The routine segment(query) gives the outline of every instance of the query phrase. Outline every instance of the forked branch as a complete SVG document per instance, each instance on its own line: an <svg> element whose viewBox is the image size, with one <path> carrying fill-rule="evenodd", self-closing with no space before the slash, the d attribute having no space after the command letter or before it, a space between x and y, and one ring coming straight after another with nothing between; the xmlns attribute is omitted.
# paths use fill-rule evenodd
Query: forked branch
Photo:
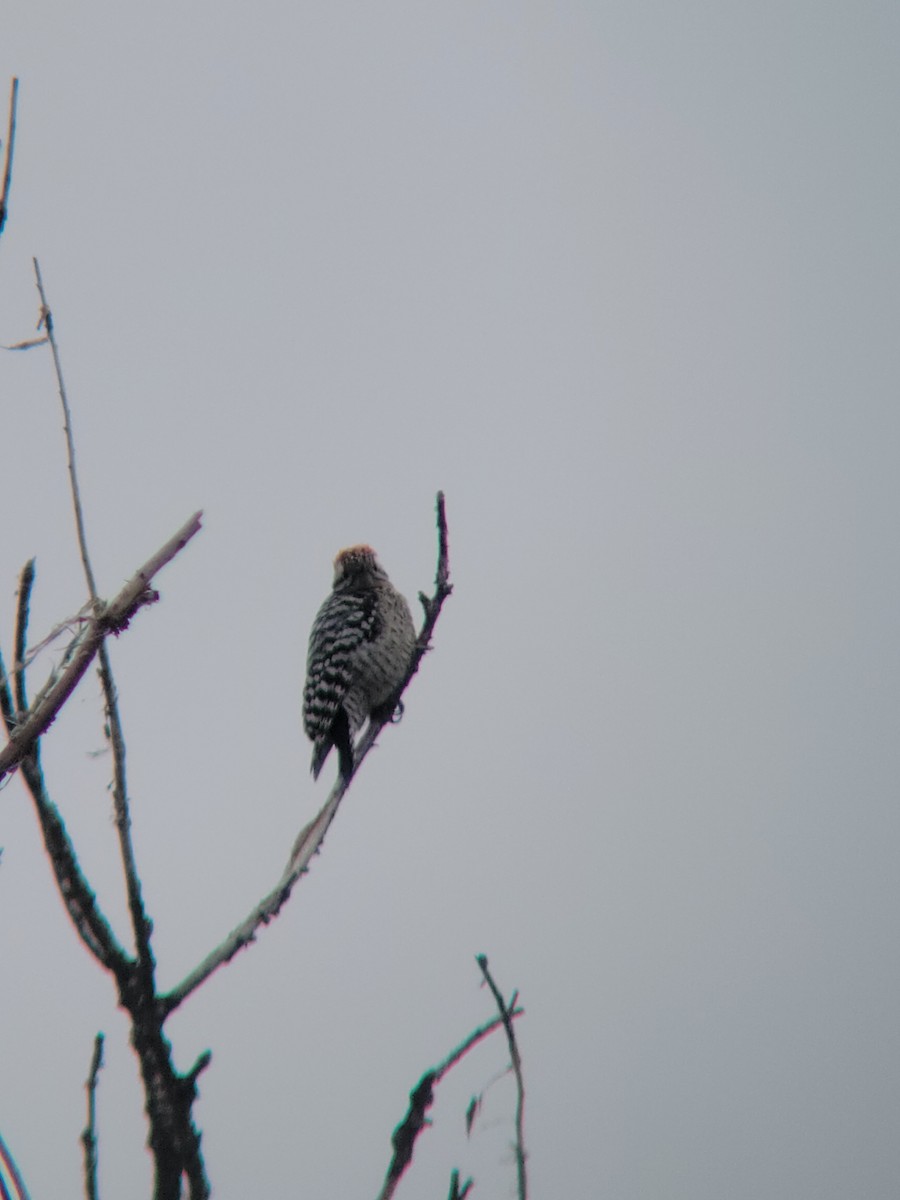
<svg viewBox="0 0 900 1200"><path fill-rule="evenodd" d="M0 754L0 778L18 767L33 798L59 891L78 935L97 960L115 975L121 987L129 977L134 964L113 932L82 869L60 813L48 794L37 754L38 738L46 731L88 667L104 637L122 631L136 611L159 598L150 585L158 571L172 559L200 529L200 513L196 514L166 543L149 558L111 603L101 606L98 615L87 618L66 653L66 664L60 674L51 680L28 709L24 677L24 658L30 595L34 577L33 563L26 564L20 582L15 635L16 663L8 676L0 654L0 711L10 737Z"/></svg>
<svg viewBox="0 0 900 1200"><path fill-rule="evenodd" d="M97 648L101 686L104 697L106 721L112 751L113 771L112 789L117 831L125 876L128 904L139 962L144 973L148 990L152 988L153 961L150 940L151 925L143 901L141 884L133 848L125 765L125 738L118 705L118 697L105 640L101 640ZM80 554L94 614L99 614L102 606L98 594L88 546L75 459L75 447L71 416L51 310L48 304L38 261L35 257L33 263L41 307L40 325L44 326L52 354L63 417L66 440L71 493Z"/></svg>
<svg viewBox="0 0 900 1200"><path fill-rule="evenodd" d="M144 564L111 602L101 606L95 615L86 619L84 627L72 642L65 669L43 689L22 719L14 721L7 744L0 752L0 780L12 771L33 748L37 739L48 729L90 665L106 637L123 631L140 609L160 599L158 593L149 586L159 570L178 554L201 527L201 513L197 512Z"/></svg>
<svg viewBox="0 0 900 1200"><path fill-rule="evenodd" d="M515 1152L517 1168L517 1190L518 1200L527 1200L527 1186L526 1155L524 1143L524 1107L525 1091L521 1060L512 1020L517 998L515 991L508 1005L507 1005L488 968L488 961L486 955L477 955L476 960L497 1004L506 1033L510 1052L512 1067L517 1087L517 1100L515 1122L516 1133Z"/></svg>
<svg viewBox="0 0 900 1200"><path fill-rule="evenodd" d="M452 1051L444 1061L424 1074L410 1095L410 1104L405 1116L392 1135L393 1155L378 1200L390 1200L403 1174L411 1162L416 1140L428 1123L427 1113L434 1101L434 1089L452 1067L456 1065L473 1047L504 1024L504 1016L499 1016L481 1026ZM523 1014L524 1010L520 1008L513 1008L506 1014L511 1021Z"/></svg>

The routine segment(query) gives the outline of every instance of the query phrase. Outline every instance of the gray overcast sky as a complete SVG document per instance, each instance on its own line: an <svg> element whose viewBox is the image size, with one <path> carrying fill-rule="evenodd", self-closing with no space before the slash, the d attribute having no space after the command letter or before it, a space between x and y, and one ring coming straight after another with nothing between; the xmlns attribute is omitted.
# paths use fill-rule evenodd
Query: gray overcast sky
<svg viewBox="0 0 900 1200"><path fill-rule="evenodd" d="M129 744L135 831L164 985L175 984L266 892L327 785L312 785L298 711L307 633L340 546L368 540L410 598L433 578L433 493L447 490L456 589L399 727L387 731L288 910L171 1022L180 1067L212 1048L197 1114L218 1199L374 1196L389 1158L389 1135L418 1076L491 1012L472 955L487 952L502 987L521 989L533 1197L575 1200L882 1200L900 1190L898 995L898 338L898 6L884 2L309 4L159 4L7 4L0 41L0 89L17 73L22 90L11 215L0 245L0 343L30 336L37 316L30 255L40 256L71 392L89 528L102 592L110 594L199 506L205 531L160 579L164 598L113 648ZM83 1084L96 1029L109 1035L99 1100L103 1195L141 1200L151 1178L135 1066L111 987L76 941L56 896L22 786L0 792L0 1124L36 1200L79 1195ZM36 553L35 637L83 603L50 360L37 352L0 357L6 517L0 563L0 628L8 651L17 571ZM473 1140L465 1142L463 1108L506 1061L501 1044L487 1045L446 1086L401 1195L444 1196L452 1164L476 1175L478 1197L512 1196L512 1084L496 1082ZM89 679L46 740L47 777L104 903L125 933L96 682Z"/></svg>

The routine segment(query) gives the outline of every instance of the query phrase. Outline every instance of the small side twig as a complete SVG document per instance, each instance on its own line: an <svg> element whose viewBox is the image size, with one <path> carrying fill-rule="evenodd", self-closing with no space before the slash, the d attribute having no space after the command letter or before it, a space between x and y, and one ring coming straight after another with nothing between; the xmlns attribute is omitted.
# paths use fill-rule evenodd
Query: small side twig
<svg viewBox="0 0 900 1200"><path fill-rule="evenodd" d="M85 1085L87 1093L87 1123L81 1137L84 1151L85 1190L86 1200L98 1200L97 1173L96 1099L96 1094L99 1072L103 1065L104 1034L98 1031L95 1038L89 1075Z"/></svg>
<svg viewBox="0 0 900 1200"><path fill-rule="evenodd" d="M436 573L434 594L430 597L421 592L418 597L424 612L423 624L417 638L413 654L405 677L393 700L384 706L385 716L378 720L370 721L353 753L353 769L348 780L354 777L363 761L374 745L383 728L392 721L392 716L403 694L418 670L422 660L431 647L431 637L445 601L452 593L453 587L449 582L449 556L448 533L444 492L438 491L436 499L436 517L438 536L438 561Z"/></svg>
<svg viewBox="0 0 900 1200"><path fill-rule="evenodd" d="M0 1195L11 1200L30 1200L23 1180L9 1150L0 1135Z"/></svg>
<svg viewBox="0 0 900 1200"><path fill-rule="evenodd" d="M448 1196L448 1200L465 1200L474 1185L473 1181L470 1177L461 1187L459 1180L459 1171L455 1168L451 1174L450 1190Z"/></svg>
<svg viewBox="0 0 900 1200"><path fill-rule="evenodd" d="M41 304L41 315L39 325L45 328L52 353L63 415L68 457L68 466L79 549L90 596L95 606L99 603L96 585L88 550L84 520L75 461L75 451L71 417L58 347L55 336L53 320L47 301L39 264L35 256L33 263L37 288Z"/></svg>
<svg viewBox="0 0 900 1200"><path fill-rule="evenodd" d="M519 1200L527 1200L527 1188L526 1155L524 1143L524 1105L525 1093L521 1059L515 1035L512 1018L514 1013L518 993L514 993L508 1006L489 971L487 958L484 954L476 956L476 960L497 1004L506 1033L517 1087L517 1098L515 1122L516 1134L515 1148L518 1194Z"/></svg>
<svg viewBox="0 0 900 1200"><path fill-rule="evenodd" d="M412 1160L415 1143L419 1135L429 1122L426 1114L434 1101L434 1089L451 1068L457 1064L473 1047L504 1024L504 1017L496 1017L478 1028L459 1045L436 1067L426 1072L410 1094L410 1104L405 1116L392 1135L394 1151L378 1200L390 1200L400 1179ZM517 1007L508 1014L510 1019L515 1019L525 1011Z"/></svg>
<svg viewBox="0 0 900 1200"><path fill-rule="evenodd" d="M3 232L7 218L8 212L15 138L18 89L18 78L14 77L11 84L8 125L5 153L2 188L0 192L0 235Z"/></svg>

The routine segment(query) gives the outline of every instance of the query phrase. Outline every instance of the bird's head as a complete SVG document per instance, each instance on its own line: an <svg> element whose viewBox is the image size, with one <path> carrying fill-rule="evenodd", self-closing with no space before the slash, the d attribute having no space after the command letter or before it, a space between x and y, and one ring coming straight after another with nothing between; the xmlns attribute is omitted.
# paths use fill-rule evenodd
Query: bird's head
<svg viewBox="0 0 900 1200"><path fill-rule="evenodd" d="M375 551L369 546L363 544L340 550L334 561L334 586L352 584L358 581L363 582L368 578L387 578L377 559Z"/></svg>

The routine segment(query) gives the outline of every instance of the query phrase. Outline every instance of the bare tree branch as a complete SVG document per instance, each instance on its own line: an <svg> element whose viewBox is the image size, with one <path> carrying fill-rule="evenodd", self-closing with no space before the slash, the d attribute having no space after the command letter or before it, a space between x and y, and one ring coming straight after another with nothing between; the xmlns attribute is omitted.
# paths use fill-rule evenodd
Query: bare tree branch
<svg viewBox="0 0 900 1200"><path fill-rule="evenodd" d="M104 914L97 908L95 896L82 872L61 816L47 793L38 756L36 737L19 758L23 776L35 803L47 851L57 879L59 890L76 931L89 951L122 982L127 975L130 965L127 954L116 939ZM0 653L0 712L12 740L19 735L22 719L21 706L25 701L24 668L20 667L14 672L18 702L14 700ZM15 642L20 654L27 627L28 600L34 576L32 559L23 570L20 584L15 636Z"/></svg>
<svg viewBox="0 0 900 1200"><path fill-rule="evenodd" d="M428 1123L427 1112L434 1100L434 1089L451 1068L457 1064L476 1044L505 1024L504 1017L499 1016L481 1026L452 1051L442 1063L425 1073L410 1095L410 1103L405 1118L396 1128L392 1137L394 1152L378 1200L390 1200L400 1179L412 1160L415 1143L419 1135ZM508 1012L510 1021L521 1015L524 1010L517 1008Z"/></svg>
<svg viewBox="0 0 900 1200"><path fill-rule="evenodd" d="M103 1064L103 1054L104 1036L102 1032L98 1032L95 1038L94 1047L88 1079L85 1084L87 1095L87 1123L81 1137L84 1149L85 1190L86 1200L98 1200L97 1173L96 1099L96 1094L99 1072Z"/></svg>
<svg viewBox="0 0 900 1200"><path fill-rule="evenodd" d="M473 1181L470 1177L461 1188L459 1180L459 1171L455 1168L451 1174L451 1179L450 1190L448 1196L448 1200L465 1200L473 1186Z"/></svg>
<svg viewBox="0 0 900 1200"><path fill-rule="evenodd" d="M171 994L161 997L156 990L154 961L150 941L152 927L144 906L132 846L125 769L125 743L105 637L122 629L139 608L159 598L149 585L154 572L171 559L200 527L199 513L147 564L110 605L99 598L89 554L77 475L71 418L53 322L38 262L33 260L41 306L40 324L51 348L64 421L71 491L81 558L90 597L89 615L78 618L82 627L67 647L61 668L28 707L25 684L26 634L33 566L23 571L16 631L16 651L12 680L7 678L0 659L0 708L9 731L9 743L0 753L0 780L17 765L33 797L60 891L79 936L98 959L116 977L120 1002L131 1016L131 1039L140 1063L156 1173L155 1200L180 1200L185 1183L191 1200L208 1200L210 1188L192 1115L199 1075L211 1059L206 1051L185 1075L175 1070L171 1046L162 1029L167 1016L191 992L254 937L257 929L276 915L320 847L351 780L339 779L319 815L300 833L278 885L234 932ZM49 799L38 759L37 743L96 655L98 660L113 753L115 810L137 957L133 960L117 942L81 870L60 814ZM437 499L439 558L434 597L420 596L426 617L406 676L393 704L368 727L355 760L356 769L393 713L427 649L444 600L450 595L447 528L443 494ZM88 1200L96 1196L96 1149L93 1108L84 1135ZM88 1101L93 1105L98 1060Z"/></svg>
<svg viewBox="0 0 900 1200"><path fill-rule="evenodd" d="M9 1150L0 1135L0 1194L5 1200L29 1200L29 1196L21 1176Z"/></svg>
<svg viewBox="0 0 900 1200"><path fill-rule="evenodd" d="M486 955L477 955L476 960L491 991L500 1012L507 1036L513 1070L517 1086L517 1100L515 1122L516 1132L515 1151L517 1170L518 1200L527 1200L527 1188L526 1155L524 1143L524 1105L525 1093L520 1054L518 1048L512 1019L518 993L514 993L508 1007L488 968L488 961Z"/></svg>
<svg viewBox="0 0 900 1200"><path fill-rule="evenodd" d="M2 235L7 218L15 139L18 89L18 78L14 77L11 84L8 125L3 176L2 191L0 195L0 235Z"/></svg>
<svg viewBox="0 0 900 1200"><path fill-rule="evenodd" d="M89 555L75 461L75 451L72 424L52 315L47 302L38 260L33 257L33 264L41 305L41 313L38 329L43 325L51 348L64 420L64 430L67 445L69 474L80 554L90 596L96 607L99 603L95 580Z"/></svg>
<svg viewBox="0 0 900 1200"><path fill-rule="evenodd" d="M98 906L95 895L82 871L61 815L48 794L42 772L33 753L29 753L21 761L22 775L34 801L46 849L52 865L60 894L74 926L83 943L102 965L113 973L122 987L133 965L127 953L118 941L107 919Z"/></svg>
<svg viewBox="0 0 900 1200"><path fill-rule="evenodd" d="M254 941L259 927L273 920L287 901L297 881L308 869L310 861L321 845L349 783L339 777L324 806L313 820L301 831L284 872L275 887L229 935L176 987L160 998L161 1012L167 1016L220 967L227 963L242 949Z"/></svg>
<svg viewBox="0 0 900 1200"><path fill-rule="evenodd" d="M35 577L35 561L32 557L21 571L14 638L14 678L16 711L18 719L25 714L28 708L24 665L31 592Z"/></svg>
<svg viewBox="0 0 900 1200"><path fill-rule="evenodd" d="M149 585L155 574L175 556L200 529L202 513L198 512L144 564L111 602L101 607L97 615L88 619L82 632L74 640L70 660L63 671L38 696L22 720L14 721L7 744L0 752L0 779L11 772L31 750L36 740L49 728L67 699L85 673L103 641L110 634L117 634L124 630L139 609L158 600L158 595Z"/></svg>
<svg viewBox="0 0 900 1200"><path fill-rule="evenodd" d="M275 918L288 899L296 883L308 871L311 861L319 850L348 788L384 726L389 723L401 697L430 647L430 640L444 602L453 591L449 581L449 548L444 494L439 491L436 502L438 541L438 559L434 595L430 598L420 593L420 600L425 611L425 618L405 677L395 697L384 708L385 716L370 722L354 752L352 771L347 778L339 775L323 807L316 816L298 835L288 862L276 885L238 926L179 984L160 999L163 1013L169 1014L220 967L231 960L239 951L254 941L258 929Z"/></svg>
<svg viewBox="0 0 900 1200"><path fill-rule="evenodd" d="M13 664L13 678L17 671L25 669L48 647L65 633L81 632L89 619L91 605L81 607L80 611L58 623L50 632L37 642L30 645L25 652L24 659ZM55 668L54 680L71 659L78 638L74 638L63 651L61 663ZM9 680L4 677L1 681L8 684Z"/></svg>
<svg viewBox="0 0 900 1200"><path fill-rule="evenodd" d="M9 734L15 730L19 719L10 684L10 678L7 674L2 657L2 652L0 652L0 713Z"/></svg>
<svg viewBox="0 0 900 1200"><path fill-rule="evenodd" d="M7 730L11 733L22 719L28 707L25 677L25 649L30 606L30 598L35 576L35 561L33 557L23 567L20 577L14 634L14 663L13 682L15 689L15 699L9 686L9 679L2 667L2 655L0 655L0 708Z"/></svg>
<svg viewBox="0 0 900 1200"><path fill-rule="evenodd" d="M113 673L105 640L101 640L97 650L99 662L99 675L104 696L107 724L113 755L113 794L115 817L125 875L127 896L138 960L145 974L149 991L153 989L153 975L155 967L150 942L151 925L143 901L141 883L137 868L132 839L125 762L125 742ZM81 559L95 615L100 613L101 606L89 553L75 459L75 449L71 417L51 310L48 305L38 261L35 257L33 263L41 305L41 316L51 348L64 420L71 492Z"/></svg>

